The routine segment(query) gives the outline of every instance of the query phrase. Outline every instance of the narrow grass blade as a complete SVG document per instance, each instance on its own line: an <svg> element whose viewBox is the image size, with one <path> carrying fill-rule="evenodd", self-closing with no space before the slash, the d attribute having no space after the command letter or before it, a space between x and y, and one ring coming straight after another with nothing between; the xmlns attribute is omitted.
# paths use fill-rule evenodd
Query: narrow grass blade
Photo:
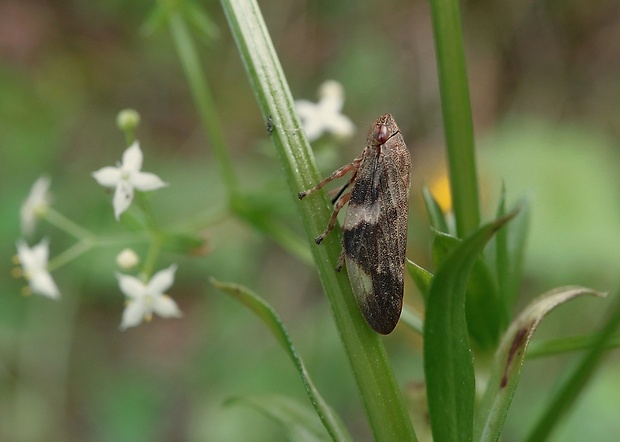
<svg viewBox="0 0 620 442"><path fill-rule="evenodd" d="M326 442L332 440L326 432L320 421L314 412L308 407L301 404L297 401L283 396L275 395L269 395L267 396L255 396L237 397L227 400L224 405L241 405L253 408L280 424L286 429L288 440L304 442Z"/></svg>
<svg viewBox="0 0 620 442"><path fill-rule="evenodd" d="M608 342L620 325L620 293L616 293L615 305L611 311L608 319L595 342L555 390L545 411L534 426L526 441L531 442L545 440L563 416L573 404L591 377L595 370L599 366Z"/></svg>
<svg viewBox="0 0 620 442"><path fill-rule="evenodd" d="M530 343L526 355L526 359L531 359L591 349L600 338L600 334L592 334L588 335L572 336L563 338L551 339L535 340ZM620 348L620 335L616 334L608 339L605 345L605 349L611 349Z"/></svg>
<svg viewBox="0 0 620 442"><path fill-rule="evenodd" d="M528 198L524 198L517 204L519 212L515 218L506 228L501 230L491 242L487 256L490 262L494 264L499 294L504 306L506 317L512 310L517 297L522 277L525 250L529 223L530 207ZM505 189L502 188L497 214L498 217L503 216L506 210L505 205Z"/></svg>
<svg viewBox="0 0 620 442"><path fill-rule="evenodd" d="M438 442L466 442L472 440L473 428L475 385L473 364L465 313L466 286L470 272L477 258L495 232L511 218L505 217L481 227L455 247L448 255L436 273L429 292L424 333L424 363L430 419L434 440Z"/></svg>
<svg viewBox="0 0 620 442"><path fill-rule="evenodd" d="M577 297L585 295L604 296L600 293L588 288L568 286L554 289L542 295L531 302L513 322L505 334L496 353L493 367L485 395L477 413L475 430L476 440L485 441L494 441L498 440L503 427L506 415L518 383L523 362L527 347L538 325L547 314L558 306Z"/></svg>
<svg viewBox="0 0 620 442"><path fill-rule="evenodd" d="M375 440L417 440L408 412L381 339L365 322L356 303L346 273L334 271L341 249L338 227L318 248L313 239L324 230L333 208L325 193L319 192L302 202L297 200L297 205L318 272L333 313L336 325L355 378ZM256 0L220 0L265 123L273 129L269 136L281 161L283 171L289 185L290 197L295 199L298 192L312 187L320 178L309 143L303 133L295 109L293 98L260 9Z"/></svg>
<svg viewBox="0 0 620 442"><path fill-rule="evenodd" d="M417 332L421 335L423 335L424 325L424 320L422 316L412 308L408 305L404 305L401 314L400 321L411 329Z"/></svg>
<svg viewBox="0 0 620 442"><path fill-rule="evenodd" d="M406 261L406 267L409 274L420 291L424 300L427 301L428 294L433 276L430 272L408 259Z"/></svg>
<svg viewBox="0 0 620 442"><path fill-rule="evenodd" d="M436 200L427 186L423 186L422 193L429 219L430 224L434 229L445 233L449 233L448 225L443 212L439 204Z"/></svg>
<svg viewBox="0 0 620 442"><path fill-rule="evenodd" d="M313 383L300 357L295 349L289 336L280 319L271 306L258 296L245 287L239 285L220 282L210 277L210 282L217 288L241 302L263 320L277 340L287 353L295 365L303 381L310 399L319 417L333 440L338 441L350 441L351 437L337 415L324 400Z"/></svg>
<svg viewBox="0 0 620 442"><path fill-rule="evenodd" d="M485 260L485 256L482 254L476 258L467 283L466 319L470 336L481 350L494 350L498 342L501 333L508 323L507 314L503 307L503 300L500 298L495 277L489 265ZM455 249L462 241L455 237L437 232L433 244L433 256L439 267L451 251ZM497 234L505 230L505 228L499 230Z"/></svg>

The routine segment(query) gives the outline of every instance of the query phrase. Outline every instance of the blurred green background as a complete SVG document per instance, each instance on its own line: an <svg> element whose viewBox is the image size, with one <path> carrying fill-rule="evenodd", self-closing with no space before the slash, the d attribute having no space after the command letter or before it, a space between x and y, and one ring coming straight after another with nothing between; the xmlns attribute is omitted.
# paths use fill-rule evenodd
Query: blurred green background
<svg viewBox="0 0 620 442"><path fill-rule="evenodd" d="M0 441L200 441L285 440L286 434L254 409L222 403L231 397L282 394L308 404L301 381L268 331L253 315L208 284L208 277L245 284L267 299L280 314L317 385L358 440L371 440L363 410L314 270L241 221L228 216L202 227L210 252L202 258L163 254L157 268L180 264L171 294L185 314L182 320L157 319L122 333L118 330L124 301L116 283L114 257L124 246L96 250L53 273L63 297L59 302L20 293L23 282L10 276L19 230L19 208L37 176L50 175L55 209L95 232L124 232L112 216L111 197L89 174L119 160L126 143L114 123L117 111L131 106L143 116L138 135L145 155L144 170L156 173L172 185L149 196L162 227L198 225L225 202L223 186L166 27L146 35L143 26L155 4L133 0L73 1L0 0L0 224L0 282ZM620 3L612 0L581 1L471 0L462 3L484 218L492 218L502 182L511 202L528 195L533 206L521 305L554 285L579 284L612 291L618 287L620 263ZM445 181L441 117L428 3L421 1L273 1L260 3L294 97L315 100L318 86L327 78L342 82L346 92L345 112L359 127L354 139L342 145L326 138L315 143L319 165L326 174L360 153L369 124L380 114L391 111L405 136L414 162L408 257L425 266L429 261L429 231L420 191L423 182L438 190ZM219 28L219 38L209 41L197 36L224 133L245 193L256 195L256 201L271 207L276 219L302 235L293 197L286 186L218 1L199 2ZM611 354L555 436L553 441L617 441L620 380L617 352ZM520 441L554 383L574 358L574 354L528 361L506 424L505 441ZM594 331L610 301L586 299L565 306L544 321L536 337L558 337ZM421 341L414 333L401 327L384 340L402 387L422 380ZM35 238L50 237L52 258L73 244L72 239L42 222ZM419 297L408 280L406 302L419 306Z"/></svg>

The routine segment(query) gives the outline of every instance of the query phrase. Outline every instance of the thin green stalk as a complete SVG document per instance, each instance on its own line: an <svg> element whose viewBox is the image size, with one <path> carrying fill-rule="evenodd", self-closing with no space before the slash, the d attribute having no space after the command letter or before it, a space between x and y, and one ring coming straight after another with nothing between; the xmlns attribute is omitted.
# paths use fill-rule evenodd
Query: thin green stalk
<svg viewBox="0 0 620 442"><path fill-rule="evenodd" d="M90 232L63 215L49 206L46 210L44 217L49 223L79 240L95 240L95 235Z"/></svg>
<svg viewBox="0 0 620 442"><path fill-rule="evenodd" d="M228 193L229 201L238 193L238 181L233 167L233 163L226 145L212 95L208 85L205 79L206 77L201 65L197 49L188 29L187 24L180 12L171 12L169 16L169 28L194 99L204 128L208 136Z"/></svg>
<svg viewBox="0 0 620 442"><path fill-rule="evenodd" d="M148 280L154 272L156 263L160 253L162 244L162 235L152 231L149 249L146 258L142 267L142 271Z"/></svg>
<svg viewBox="0 0 620 442"><path fill-rule="evenodd" d="M474 147L473 126L466 69L463 38L458 0L430 0L442 105L452 198L458 236L462 238L475 229L480 221L479 199Z"/></svg>
<svg viewBox="0 0 620 442"><path fill-rule="evenodd" d="M47 268L49 272L53 271L78 258L78 257L92 249L96 244L96 240L85 239L76 243L72 246L57 256L49 262Z"/></svg>
<svg viewBox="0 0 620 442"><path fill-rule="evenodd" d="M356 304L345 272L338 273L334 271L340 251L339 229L335 229L319 247L312 239L323 230L331 212L330 203L325 193L319 192L301 201L297 201L299 211L322 283L332 308L338 330L353 371L376 441L403 441L416 440L410 420L380 337L366 325ZM253 0L220 0L255 94L265 123L271 118L274 128L271 136L289 184L291 197L295 198L298 192L309 188L319 181L319 175L308 143L301 130L290 91L257 3Z"/></svg>
<svg viewBox="0 0 620 442"><path fill-rule="evenodd" d="M161 250L163 239L163 235L161 230L158 225L148 200L142 192L136 192L136 203L141 209L144 221L146 225L149 238L149 247L146 258L142 267L142 272L148 280L153 273Z"/></svg>

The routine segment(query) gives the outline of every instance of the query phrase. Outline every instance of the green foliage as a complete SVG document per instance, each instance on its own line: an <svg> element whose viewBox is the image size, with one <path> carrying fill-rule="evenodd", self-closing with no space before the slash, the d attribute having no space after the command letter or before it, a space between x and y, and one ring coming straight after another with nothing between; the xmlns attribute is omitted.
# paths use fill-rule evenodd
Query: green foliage
<svg viewBox="0 0 620 442"><path fill-rule="evenodd" d="M545 439L557 425L561 418L574 403L597 368L604 356L607 343L611 341L620 326L620 293L617 293L613 306L606 321L597 337L588 350L581 358L569 371L567 376L558 383L553 394L549 399L544 411L539 417L529 434L527 440L533 442Z"/></svg>
<svg viewBox="0 0 620 442"><path fill-rule="evenodd" d="M347 440L351 440L349 436L347 439L339 438L332 434L331 437L326 433L317 416L312 410L284 396L279 396L272 395L268 396L238 397L227 400L224 405L239 405L254 408L269 418L275 421L285 428L288 440L292 441L313 442Z"/></svg>
<svg viewBox="0 0 620 442"><path fill-rule="evenodd" d="M249 290L239 285L221 283L211 277L211 284L238 300L256 314L267 326L291 359L299 373L303 381L309 397L326 430L334 441L346 441L352 439L338 417L321 396L311 379L289 336L280 319L272 308L261 298ZM272 399L267 400L257 399L247 401L276 417L288 428L292 435L298 435L305 432L310 434L317 433L313 419L307 418L308 413L302 413L300 408L288 402ZM298 419L303 414L304 420ZM295 438L291 440L299 440Z"/></svg>
<svg viewBox="0 0 620 442"><path fill-rule="evenodd" d="M495 354L495 359L491 374L483 400L477 412L476 425L476 440L487 441L495 441L499 439L506 415L517 386L526 351L533 334L543 318L556 307L579 296L586 295L604 296L605 295L589 289L580 287L561 287L553 290L540 296L529 304L513 322L505 334ZM551 429L551 425L545 427Z"/></svg>
<svg viewBox="0 0 620 442"><path fill-rule="evenodd" d="M453 249L440 266L433 279L428 298L424 335L425 371L430 419L434 437L442 441L472 441L475 387L473 361L468 336L465 309L466 290L469 274L486 243L499 228L511 218L506 217L482 227Z"/></svg>
<svg viewBox="0 0 620 442"><path fill-rule="evenodd" d="M37 235L52 237L51 259L47 268L63 285L62 302L17 296L17 286L0 277L3 299L0 316L0 436L7 439L87 439L81 431L97 439L165 440L175 438L221 440L264 436L257 425L239 425L239 414L251 407L252 423L274 420L292 440L351 440L368 431L360 422L362 406L375 440L416 440L409 414L416 415L415 430L422 440L428 416L435 441L500 440L507 416L529 441L544 440L556 430L602 362L606 350L619 347L620 294L615 294L607 319L590 325L577 316L546 315L560 304L596 291L580 287L557 288L528 303L518 296L560 278L586 276L597 283L617 271L618 246L612 233L618 226L616 157L608 154L616 145L571 122L556 127L548 122L513 119L484 129L490 135L481 156L488 160L480 199L459 3L454 0L431 0L453 211L446 214L426 186L421 191L430 227L431 259L418 250L421 265L407 259L407 271L421 295L418 309L408 291L399 329L386 339L369 330L355 303L346 274L333 271L341 249L338 225L319 248L312 241L324 228L332 207L321 191L299 204L294 195L319 181L315 157L302 131L288 84L305 88L327 73L346 80L347 102L360 124L377 110L421 108L400 128L411 137L416 177L427 172L417 165L419 128L437 134L437 127L423 127L433 119L428 103L411 95L411 62L391 35L415 14L398 14L406 1L385 12L359 2L319 4L300 17L264 3L265 19L256 1L221 0L225 18L196 0L161 0L154 6L143 27L151 53L135 55L135 42L126 35L117 49L110 29L136 31L128 16L93 28L80 44L93 45L70 58L59 45L7 65L0 74L3 199L0 222L7 239L0 250L6 258L14 251L21 190L43 170L52 169L54 204ZM137 194L137 209L123 214L120 224L97 205L111 196L78 182L88 181L118 106L113 96L141 110L144 130L162 150L153 155L173 178L165 205ZM118 334L122 296L114 279L114 253L129 244L146 257L139 270L144 281L174 254L184 280L170 290L185 315L175 326L157 318L144 329ZM562 376L537 371L536 376L559 377L532 424L514 409L523 366L531 359L583 350ZM237 281L272 295L268 302L241 285L210 281L258 315L281 346L253 334L254 323L204 286L206 274ZM301 267L314 263L333 314L334 329L321 303L311 296L318 289L303 279ZM555 316L568 325L570 338L531 340L543 318L552 325ZM328 62L320 37L356 33ZM495 210L487 189L496 187L489 171L507 175ZM232 44L222 32L227 22L247 74L247 87L237 57L230 56ZM288 396L300 376L312 406ZM338 140L322 140L323 156L336 163ZM286 62L288 80L275 49L281 54L304 53L304 63ZM574 241L567 226L577 225L585 234ZM124 131L128 145L137 135L134 123ZM506 187L512 195L532 192L514 204L508 202ZM481 214L493 212L496 220L479 227ZM411 210L411 225L420 225L421 210ZM290 320L295 347L279 316ZM539 393L526 389L519 394L530 402ZM86 229L60 212L77 213ZM424 358L424 375L415 372L415 362ZM205 140L192 129L197 121L204 128ZM31 20L44 31L48 25L33 14ZM181 72L186 76L187 90L176 81ZM423 338L423 353L411 350ZM409 411L402 396L415 399ZM318 388L330 392L328 405ZM420 192L412 186L413 206ZM250 103L253 92L260 112ZM420 91L435 91L422 83ZM332 342L338 332L342 345Z"/></svg>
<svg viewBox="0 0 620 442"><path fill-rule="evenodd" d="M326 239L321 247L316 247L313 240L323 229L323 221L329 217L328 201L325 195L313 195L298 206L301 217L326 294L332 307L338 329L364 402L367 414L376 439L417 440L382 344L379 337L370 329L362 318L354 299L345 274L333 271L340 252L340 242L336 238L336 232ZM276 125L271 136L293 196L318 182L318 174L309 145L301 130L290 91L260 11L256 2L222 0L222 4L250 81L253 87L264 121L270 118Z"/></svg>

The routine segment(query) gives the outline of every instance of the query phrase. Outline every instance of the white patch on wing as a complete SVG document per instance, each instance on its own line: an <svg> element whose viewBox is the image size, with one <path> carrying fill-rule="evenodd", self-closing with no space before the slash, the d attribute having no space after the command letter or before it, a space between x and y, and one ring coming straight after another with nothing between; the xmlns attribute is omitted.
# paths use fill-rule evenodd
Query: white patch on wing
<svg viewBox="0 0 620 442"><path fill-rule="evenodd" d="M347 209L344 226L345 229L352 229L359 225L361 222L365 222L371 225L378 223L381 212L381 206L379 201L376 201L372 206L366 206L358 204L351 204L349 201L349 206Z"/></svg>
<svg viewBox="0 0 620 442"><path fill-rule="evenodd" d="M367 273L351 258L345 255L345 258L347 270L352 289L358 305L362 311L366 310L362 307L367 305L369 299L374 293L371 276Z"/></svg>

